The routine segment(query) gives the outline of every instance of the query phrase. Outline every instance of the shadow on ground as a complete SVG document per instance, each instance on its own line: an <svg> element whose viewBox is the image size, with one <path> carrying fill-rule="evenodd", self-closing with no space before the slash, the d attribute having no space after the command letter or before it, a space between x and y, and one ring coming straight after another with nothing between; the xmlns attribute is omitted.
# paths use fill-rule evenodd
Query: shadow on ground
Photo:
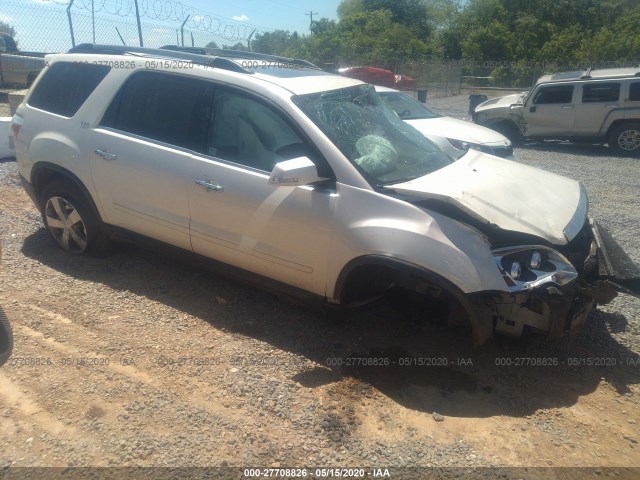
<svg viewBox="0 0 640 480"><path fill-rule="evenodd" d="M599 144L573 143L565 141L546 141L542 142L528 142L518 146L521 148L537 151L554 152L561 154L568 154L580 156L619 158L638 158L639 154L617 152L607 146Z"/></svg>
<svg viewBox="0 0 640 480"><path fill-rule="evenodd" d="M623 394L640 381L639 356L612 337L610 333L627 329L628 318L595 310L579 335L571 340L553 344L534 337L519 339L497 338L478 349L473 347L469 332L455 330L445 325L438 314L429 317L429 311L417 316L414 309L396 309L383 302L355 311L345 319L337 322L328 321L320 309L293 304L255 287L229 279L226 275L205 270L180 256L128 245L118 245L109 257L100 259L70 256L56 247L42 228L25 239L22 251L25 255L71 277L104 284L118 291L129 291L206 321L217 329L258 339L278 349L308 358L317 364L315 368L297 373L292 379L309 388L332 384L335 394L357 402L372 387L407 408L458 417L482 417L500 415L527 416L539 409L572 405L582 396L594 391L603 379ZM224 306L215 298L225 298ZM362 365L362 361L378 365Z"/></svg>

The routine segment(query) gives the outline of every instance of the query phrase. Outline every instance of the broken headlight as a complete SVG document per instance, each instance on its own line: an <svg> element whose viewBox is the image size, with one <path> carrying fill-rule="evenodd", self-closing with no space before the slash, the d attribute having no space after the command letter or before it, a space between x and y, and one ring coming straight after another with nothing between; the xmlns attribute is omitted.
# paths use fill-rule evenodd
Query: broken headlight
<svg viewBox="0 0 640 480"><path fill-rule="evenodd" d="M492 254L511 292L532 289L547 283L563 286L576 279L579 275L572 264L561 254L552 249L542 246L519 246L492 250Z"/></svg>

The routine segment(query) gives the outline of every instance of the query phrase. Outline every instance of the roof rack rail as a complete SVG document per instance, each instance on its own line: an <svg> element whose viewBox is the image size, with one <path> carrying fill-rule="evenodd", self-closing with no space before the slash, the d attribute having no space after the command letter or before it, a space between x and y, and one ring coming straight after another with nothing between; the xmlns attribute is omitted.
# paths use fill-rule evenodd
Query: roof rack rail
<svg viewBox="0 0 640 480"><path fill-rule="evenodd" d="M237 63L225 58L218 56L210 56L199 54L195 52L191 53L180 51L173 51L165 49L154 49L150 48L114 45L84 43L71 48L67 53L85 53L115 55L127 55L157 58L166 58L184 60L199 65L215 68L219 68L240 73L252 74L252 72L244 68Z"/></svg>
<svg viewBox="0 0 640 480"><path fill-rule="evenodd" d="M159 49L181 52L220 57L237 58L257 60L261 60L291 64L321 70L318 66L306 60L290 58L282 56L236 50L201 47L189 47L173 45L164 45Z"/></svg>
<svg viewBox="0 0 640 480"><path fill-rule="evenodd" d="M592 68L590 65L584 72L581 76L580 78L591 78L591 74Z"/></svg>

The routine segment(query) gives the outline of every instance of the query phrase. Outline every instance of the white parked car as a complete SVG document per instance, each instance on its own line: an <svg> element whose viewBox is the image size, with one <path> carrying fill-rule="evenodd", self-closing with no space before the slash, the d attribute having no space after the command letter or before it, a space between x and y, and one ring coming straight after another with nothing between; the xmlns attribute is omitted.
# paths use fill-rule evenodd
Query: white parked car
<svg viewBox="0 0 640 480"><path fill-rule="evenodd" d="M72 255L105 251L109 239L146 237L213 259L236 272L336 308L359 305L398 290L460 305L450 311L466 311L476 344L484 342L495 332L519 336L526 327L557 337L581 324L597 302L609 302L622 285L613 265L607 261L596 225L589 220L587 193L579 182L471 149L456 162L382 103L371 84L327 73L306 62L234 51L213 51L214 57L175 51L84 44L65 54L47 56L48 63L12 120L19 172L25 188L42 214L44 225L58 245Z"/></svg>
<svg viewBox="0 0 640 480"><path fill-rule="evenodd" d="M400 91L386 87L376 86L375 88L385 104L391 108L405 121L429 138L433 136L446 138L453 147L463 152L471 148L504 158L513 158L513 149L511 141L503 135L494 130L459 119L439 115L414 98Z"/></svg>

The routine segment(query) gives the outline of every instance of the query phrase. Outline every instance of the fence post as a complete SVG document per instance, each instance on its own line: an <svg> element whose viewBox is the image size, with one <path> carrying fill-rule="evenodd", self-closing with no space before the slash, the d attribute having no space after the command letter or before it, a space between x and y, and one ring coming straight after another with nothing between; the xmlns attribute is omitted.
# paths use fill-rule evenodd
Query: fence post
<svg viewBox="0 0 640 480"><path fill-rule="evenodd" d="M117 26L115 28L122 43L122 44L126 46L125 40L123 38Z"/></svg>
<svg viewBox="0 0 640 480"><path fill-rule="evenodd" d="M134 0L136 16L139 39L140 48L144 46L143 41L141 25L138 4L138 0Z"/></svg>
<svg viewBox="0 0 640 480"><path fill-rule="evenodd" d="M184 46L184 27L186 23L190 17L190 15L187 15L187 16L182 24L180 29L181 33L181 46L185 47Z"/></svg>
<svg viewBox="0 0 640 480"><path fill-rule="evenodd" d="M96 43L95 30L95 15L94 0L91 0L91 4L92 24L92 37L94 45Z"/></svg>
<svg viewBox="0 0 640 480"><path fill-rule="evenodd" d="M74 0L70 0L69 4L67 8L67 13L70 30L71 39L72 47L75 47L75 40L73 28L73 25L70 11L72 6L74 2Z"/></svg>

